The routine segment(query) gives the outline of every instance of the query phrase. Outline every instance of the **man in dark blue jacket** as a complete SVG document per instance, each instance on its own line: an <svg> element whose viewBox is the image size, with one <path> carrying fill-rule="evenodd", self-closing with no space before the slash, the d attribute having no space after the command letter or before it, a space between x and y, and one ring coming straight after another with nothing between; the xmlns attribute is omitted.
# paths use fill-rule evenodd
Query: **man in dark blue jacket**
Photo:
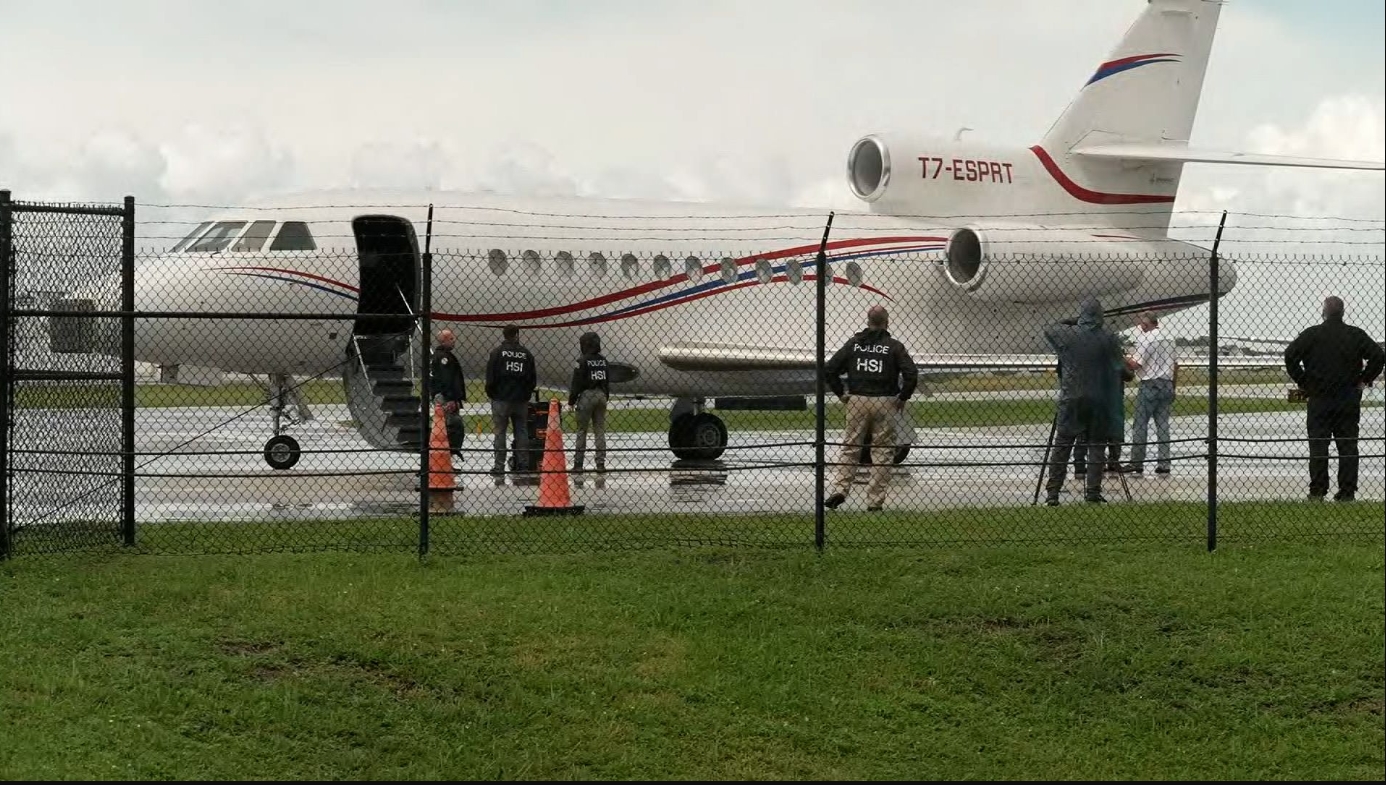
<svg viewBox="0 0 1386 785"><path fill-rule="evenodd" d="M515 441L514 470L520 474L536 467L531 460L527 425L528 409L527 401L537 386L536 362L533 354L519 342L519 327L507 324L502 330L503 342L490 353L486 369L485 390L491 404L494 435L493 446L494 460L492 475L499 478L504 474L507 425L513 430Z"/></svg>
<svg viewBox="0 0 1386 785"><path fill-rule="evenodd" d="M1078 318L1049 326L1045 331L1045 337L1053 348L1063 369L1060 379L1060 396L1054 447L1050 458L1046 505L1057 506L1075 441L1080 437L1090 440L1090 455L1099 456L1104 445L1112 438L1110 410L1113 396L1120 394L1120 368L1123 360L1120 343L1116 335L1103 327L1102 308L1097 298L1089 298L1081 304ZM1086 472L1085 500L1092 503L1105 503L1101 493L1102 474L1099 463Z"/></svg>
<svg viewBox="0 0 1386 785"><path fill-rule="evenodd" d="M1339 460L1337 501L1354 501L1358 482L1359 455L1357 443L1363 391L1374 383L1386 363L1386 352L1361 329L1344 323L1345 303L1340 297L1332 296L1324 301L1322 309L1323 323L1306 328L1285 350L1284 359L1287 372L1307 397L1307 430L1309 439L1310 501L1323 501L1329 486L1328 466L1329 440L1336 441Z"/></svg>

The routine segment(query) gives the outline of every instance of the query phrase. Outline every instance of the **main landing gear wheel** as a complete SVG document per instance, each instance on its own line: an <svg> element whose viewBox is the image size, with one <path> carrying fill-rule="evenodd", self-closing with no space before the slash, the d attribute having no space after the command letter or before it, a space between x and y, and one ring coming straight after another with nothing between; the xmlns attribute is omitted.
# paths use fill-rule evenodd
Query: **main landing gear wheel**
<svg viewBox="0 0 1386 785"><path fill-rule="evenodd" d="M703 413L682 415L675 419L669 430L669 446L676 457L681 460L715 460L723 454L727 445L728 432L722 420L714 415L704 412Z"/></svg>
<svg viewBox="0 0 1386 785"><path fill-rule="evenodd" d="M282 471L292 468L299 460L301 456L300 444L293 438L286 435L278 435L268 440L264 449L264 458L271 468Z"/></svg>

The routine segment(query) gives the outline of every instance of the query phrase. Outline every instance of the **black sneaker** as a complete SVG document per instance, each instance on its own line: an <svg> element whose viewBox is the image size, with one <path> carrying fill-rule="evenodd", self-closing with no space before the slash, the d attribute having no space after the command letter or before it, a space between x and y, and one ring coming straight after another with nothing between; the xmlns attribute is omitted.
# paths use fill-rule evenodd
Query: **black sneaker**
<svg viewBox="0 0 1386 785"><path fill-rule="evenodd" d="M1045 506L1055 507L1059 506L1060 502L1059 498L1055 497L1050 497L1045 500Z"/></svg>
<svg viewBox="0 0 1386 785"><path fill-rule="evenodd" d="M1156 474L1160 474L1167 475L1171 473L1171 468L1167 466L1163 467L1158 467L1154 470Z"/></svg>
<svg viewBox="0 0 1386 785"><path fill-rule="evenodd" d="M1326 494L1316 493L1310 493L1307 498L1307 502L1324 502Z"/></svg>
<svg viewBox="0 0 1386 785"><path fill-rule="evenodd" d="M829 509L835 509L846 501L846 496L840 493L836 493L825 499L824 506Z"/></svg>
<svg viewBox="0 0 1386 785"><path fill-rule="evenodd" d="M1133 474L1143 474L1144 470L1142 465L1130 464L1129 463L1123 465L1120 469L1122 473Z"/></svg>
<svg viewBox="0 0 1386 785"><path fill-rule="evenodd" d="M1099 495L1095 497L1085 497L1085 502L1093 504L1104 504L1108 501L1103 497Z"/></svg>
<svg viewBox="0 0 1386 785"><path fill-rule="evenodd" d="M1338 502L1351 502L1355 501L1355 493L1345 493L1341 491L1334 495L1334 500Z"/></svg>
<svg viewBox="0 0 1386 785"><path fill-rule="evenodd" d="M868 512L877 512L882 511L883 507L882 505L876 505L872 506L869 506L866 508Z"/></svg>

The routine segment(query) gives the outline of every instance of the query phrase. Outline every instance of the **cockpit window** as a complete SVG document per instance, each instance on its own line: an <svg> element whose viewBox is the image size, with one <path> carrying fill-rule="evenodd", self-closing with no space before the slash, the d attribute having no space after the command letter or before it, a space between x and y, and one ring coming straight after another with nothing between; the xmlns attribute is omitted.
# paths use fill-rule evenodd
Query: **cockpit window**
<svg viewBox="0 0 1386 785"><path fill-rule="evenodd" d="M181 251L198 236L209 227L213 223L210 221L206 221L201 223L191 232L176 244L171 250L171 252L177 252Z"/></svg>
<svg viewBox="0 0 1386 785"><path fill-rule="evenodd" d="M271 245L269 250L307 251L316 250L317 246L307 224L303 222L291 222L284 223Z"/></svg>
<svg viewBox="0 0 1386 785"><path fill-rule="evenodd" d="M236 252L253 252L260 251L275 226L276 221L255 221L236 243L232 250Z"/></svg>
<svg viewBox="0 0 1386 785"><path fill-rule="evenodd" d="M218 223L204 236L188 248L188 252L218 252L225 249L246 224L246 221L224 221Z"/></svg>

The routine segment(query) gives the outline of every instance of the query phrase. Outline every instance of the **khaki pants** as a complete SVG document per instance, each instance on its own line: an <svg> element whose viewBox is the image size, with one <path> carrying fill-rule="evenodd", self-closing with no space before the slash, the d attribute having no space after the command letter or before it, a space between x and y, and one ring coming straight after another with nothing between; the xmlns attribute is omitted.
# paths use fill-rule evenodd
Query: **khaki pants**
<svg viewBox="0 0 1386 785"><path fill-rule="evenodd" d="M573 466L574 471L582 471L584 465L589 425L594 429L595 453L595 464L599 472L604 470L606 453L606 425L607 397L600 389L590 389L581 393L576 400L576 417L577 421L576 448Z"/></svg>
<svg viewBox="0 0 1386 785"><path fill-rule="evenodd" d="M894 421L898 399L893 396L869 397L851 395L846 403L846 427L843 446L834 494L849 495L865 436L870 433L872 466L867 492L867 506L879 506L884 503L890 475L892 469L895 437Z"/></svg>

